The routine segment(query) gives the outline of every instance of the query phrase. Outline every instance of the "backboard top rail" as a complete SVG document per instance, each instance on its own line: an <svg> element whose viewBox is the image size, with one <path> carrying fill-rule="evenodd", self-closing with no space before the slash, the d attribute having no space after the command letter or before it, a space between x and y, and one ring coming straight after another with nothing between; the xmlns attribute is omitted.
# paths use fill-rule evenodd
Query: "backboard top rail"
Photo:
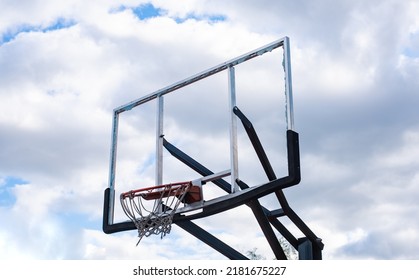
<svg viewBox="0 0 419 280"><path fill-rule="evenodd" d="M132 101L126 104L121 106L114 109L114 113L117 114L133 109L135 107L169 93L177 90L188 85L208 77L249 60L256 57L260 56L267 52L270 52L278 47L285 46L284 49L289 49L289 37L284 37L264 46L232 59L218 65L179 81L173 84L158 90L138 99ZM291 71L289 59L290 60L289 56L285 55L285 60L284 67L288 67L287 71ZM291 96L291 74L286 78L289 80L289 84L287 87L290 91L286 94ZM289 129L293 129L292 125ZM289 51L284 54L289 54Z"/></svg>

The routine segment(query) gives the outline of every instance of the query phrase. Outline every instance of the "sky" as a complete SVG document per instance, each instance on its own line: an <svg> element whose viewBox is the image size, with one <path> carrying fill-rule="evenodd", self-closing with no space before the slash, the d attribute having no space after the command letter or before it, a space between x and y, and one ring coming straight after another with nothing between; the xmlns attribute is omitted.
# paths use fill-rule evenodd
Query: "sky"
<svg viewBox="0 0 419 280"><path fill-rule="evenodd" d="M116 107L285 36L290 38L294 99L295 129L300 136L302 182L284 192L294 210L325 244L322 258L336 260L396 259L419 259L419 205L419 56L419 2L390 0L243 1L163 1L108 0L104 1L0 1L0 259L222 259L226 258L174 225L170 234L162 239L158 236L146 237L136 248L137 236L135 230L106 236L102 231L103 192L108 184L112 112ZM227 159L211 155L218 150L221 117L217 113L226 76L217 77L198 86L196 92L202 91L205 97L186 93L178 98L168 97L167 133L175 136L174 141L212 164ZM150 170L153 160L149 150L141 157L142 147L149 147L153 137L141 131L151 120L147 107L144 115L128 114L122 125L119 184L128 187L151 182ZM239 208L195 222L242 253L253 250L267 259L274 257L248 208ZM282 69L280 56L237 72L238 76L243 73L238 90L242 103L261 129L274 121L267 112L275 114L276 108L269 98L254 98L257 91L270 92L271 71ZM261 179L244 168L242 174L251 182ZM182 177L183 173L168 167L168 175ZM243 148L242 166L251 159ZM267 127L267 140L284 139L271 134ZM266 198L268 207L274 202Z"/></svg>

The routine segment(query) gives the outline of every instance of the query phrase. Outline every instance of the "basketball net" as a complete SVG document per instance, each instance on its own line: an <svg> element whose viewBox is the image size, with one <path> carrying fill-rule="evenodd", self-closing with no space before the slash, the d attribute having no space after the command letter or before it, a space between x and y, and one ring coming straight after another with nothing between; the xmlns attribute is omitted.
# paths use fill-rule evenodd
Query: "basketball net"
<svg viewBox="0 0 419 280"><path fill-rule="evenodd" d="M121 194L120 197L121 204L124 212L135 225L138 230L138 235L139 239L137 243L137 247L144 236L147 237L153 234L162 236L161 238L170 233L174 215L178 207L184 200L185 196L192 186L192 182L184 182L178 183L169 184L129 191ZM154 203L146 203L146 200L154 200Z"/></svg>

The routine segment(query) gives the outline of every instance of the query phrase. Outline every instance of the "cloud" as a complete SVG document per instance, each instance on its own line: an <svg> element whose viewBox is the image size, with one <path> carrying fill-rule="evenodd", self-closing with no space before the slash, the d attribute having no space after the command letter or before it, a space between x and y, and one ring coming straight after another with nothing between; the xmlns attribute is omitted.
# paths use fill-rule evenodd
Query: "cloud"
<svg viewBox="0 0 419 280"><path fill-rule="evenodd" d="M286 35L291 37L296 126L301 146L302 180L301 185L285 191L291 206L325 243L324 258L343 259L417 259L414 239L418 229L415 225L418 173L417 163L418 121L418 54L419 22L416 1L338 1L296 1L287 3L267 1L184 1L180 4L168 1L109 1L104 3L73 1L60 3L36 1L4 2L0 5L0 145L0 201L2 225L0 229L0 258L85 259L168 259L177 258L218 259L223 257L174 225L172 233L161 241L157 236L146 239L136 248L136 232L107 235L101 232L103 192L107 184L112 109L118 106ZM167 97L167 133L177 145L212 168L219 168L229 158L227 153L215 153L226 148L223 139L228 137L227 129L214 132L222 121L226 76L220 75L181 92L184 97ZM148 127L154 120L155 103L141 111L132 111L121 117L120 168L119 184L138 186L152 182L153 165L152 152L142 153L141 147L153 147L154 130ZM258 98L259 91L268 93L277 78L266 70L281 70L281 57L270 56L278 64L252 64L253 73L237 68L240 107L251 117L269 150L283 138L268 130L272 124L270 111L282 115L278 98ZM244 253L257 247L259 253L270 259L271 253L260 231L247 231L254 218L245 206L197 223ZM255 168L255 159L244 136L240 139L242 176L249 182L258 182L264 175ZM175 167L166 174L170 177L183 177L176 170L180 164L166 160ZM278 155L269 153L279 171L283 166ZM272 208L278 207L274 199L268 196L264 201ZM154 13L141 16L144 6ZM176 250L172 244L182 244Z"/></svg>

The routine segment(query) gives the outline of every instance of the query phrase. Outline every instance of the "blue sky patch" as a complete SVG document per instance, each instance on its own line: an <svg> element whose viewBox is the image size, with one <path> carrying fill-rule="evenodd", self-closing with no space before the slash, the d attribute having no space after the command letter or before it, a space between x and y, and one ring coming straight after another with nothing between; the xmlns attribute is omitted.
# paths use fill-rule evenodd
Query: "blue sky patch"
<svg viewBox="0 0 419 280"><path fill-rule="evenodd" d="M136 17L141 20L144 20L161 16L166 13L165 10L158 8L154 7L151 3L146 3L148 4L143 4L139 6L135 7L127 7L123 5L120 6L116 8L110 10L110 13L116 13L121 12L127 10L131 10Z"/></svg>
<svg viewBox="0 0 419 280"><path fill-rule="evenodd" d="M0 178L0 207L9 207L13 205L16 201L16 198L13 193L13 189L16 185L27 184L28 184L28 182L20 178L14 177L6 177L4 178Z"/></svg>
<svg viewBox="0 0 419 280"><path fill-rule="evenodd" d="M132 8L133 13L141 20L145 20L145 19L157 17L161 16L164 12L162 9L154 7L151 3L147 3L134 8Z"/></svg>
<svg viewBox="0 0 419 280"><path fill-rule="evenodd" d="M58 18L57 20L50 25L46 27L41 29L42 32L47 32L52 31L69 28L77 24L76 23L74 20L71 20L63 18Z"/></svg>
<svg viewBox="0 0 419 280"><path fill-rule="evenodd" d="M192 19L198 21L207 21L211 23L221 22L226 20L227 18L223 15L204 15L188 14L186 17L182 18L175 18L176 22L178 23L182 23L190 19Z"/></svg>
<svg viewBox="0 0 419 280"><path fill-rule="evenodd" d="M119 12L129 9L133 12L135 16L141 20L144 20L161 16L167 14L166 10L156 7L150 3L146 3L148 4L143 4L137 7L129 7L121 6L110 11L114 13ZM199 15L191 13L184 17L174 17L173 19L178 23L182 23L188 20L192 19L198 21L206 21L212 23L221 22L227 20L226 16L222 15L209 15L205 14L203 15Z"/></svg>
<svg viewBox="0 0 419 280"><path fill-rule="evenodd" d="M58 18L58 19L47 26L39 26L26 24L22 24L22 25L12 30L10 30L2 34L1 35L0 45L7 43L15 39L18 35L22 33L35 32L42 32L44 33L62 29L68 28L75 25L77 23L73 20L71 20L63 18Z"/></svg>

